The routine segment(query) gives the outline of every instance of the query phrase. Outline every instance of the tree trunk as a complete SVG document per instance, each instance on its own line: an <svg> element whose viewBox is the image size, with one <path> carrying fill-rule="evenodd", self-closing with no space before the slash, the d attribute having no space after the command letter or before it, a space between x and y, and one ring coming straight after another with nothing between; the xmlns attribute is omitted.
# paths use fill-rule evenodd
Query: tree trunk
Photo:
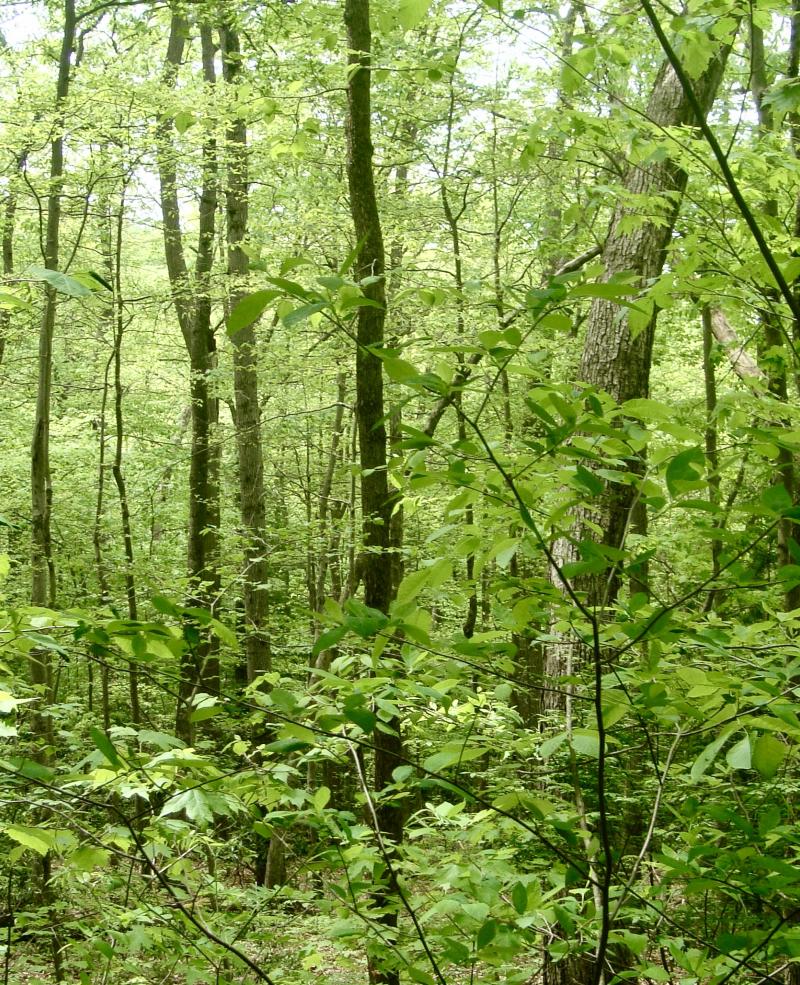
<svg viewBox="0 0 800 985"><path fill-rule="evenodd" d="M133 536L126 482L123 467L124 432L123 413L123 400L124 394L121 371L122 347L125 328L124 305L122 290L122 250L125 207L125 184L120 193L119 209L115 217L109 212L108 222L113 226L113 251L109 253L107 268L113 291L113 366L115 439L112 472L118 496L125 562L124 580L128 618L134 621L138 620L138 608L134 566ZM139 673L135 661L129 661L129 696L132 725L138 726L141 722L141 711L139 697Z"/></svg>
<svg viewBox="0 0 800 985"><path fill-rule="evenodd" d="M669 196L669 214L661 225L644 217L632 230L626 225L632 210L622 202L615 210L602 256L606 281L617 274L634 272L643 288L660 275L687 180L687 175L670 159L629 167L624 178L625 191L653 202L653 195ZM626 310L610 300L597 299L592 302L578 379L609 394L618 403L648 396L656 313L641 333L631 333ZM604 732L600 715L600 696L594 695L601 749L597 778L597 794L600 810L597 829L599 848L591 848L587 830L587 864L598 876L592 887L595 907L603 923L596 954L569 956L555 965L547 958L544 968L544 985L599 985L609 972L606 966L614 951L614 971L623 971L628 959L623 949L609 948L608 938L611 927L608 892L614 874L606 809ZM578 545L585 540L597 540L596 527L602 529L601 543L622 549L635 512L636 494L634 485L608 484L596 505L579 507L570 535L560 538L552 548L551 581L563 590L562 567L579 556ZM647 118L660 127L690 126L694 121L691 106L672 67L665 61L659 69L646 112ZM597 692L605 661L596 641L591 650L564 637L549 647L545 657L546 683L575 673L588 662L594 666L594 687ZM603 612L615 601L620 585L620 571L616 567L572 580L572 589L584 597L584 613L593 614L594 621L603 620ZM724 70L730 46L725 46L694 85L699 102L706 115L711 106ZM542 694L545 706L565 711L567 733L572 729L572 684L562 690L547 690ZM573 759L576 805L586 824L583 797ZM629 832L634 818L627 820L625 827ZM632 463L631 469L641 469L641 463Z"/></svg>
<svg viewBox="0 0 800 985"><path fill-rule="evenodd" d="M363 288L364 294L378 305L359 307L357 316L356 395L363 535L365 551L363 562L364 604L387 614L392 598L392 570L390 546L391 503L388 484L382 361L369 349L383 345L386 296L384 247L374 184L371 130L371 37L369 0L345 0L344 14L349 51L348 60L347 171L351 212L359 251L356 263L356 278L376 278ZM391 732L375 731L374 785L378 793L393 782L392 771L401 763L402 748L399 720L386 722ZM401 807L384 798L376 807L377 836L389 853L403 838L403 816ZM378 894L377 905L390 907L382 919L392 937L398 918L393 905L393 880L387 876L388 890ZM399 979L397 970L370 956L370 981L396 985Z"/></svg>
<svg viewBox="0 0 800 985"><path fill-rule="evenodd" d="M32 541L32 570L31 601L34 606L55 606L56 582L51 533L52 488L49 454L52 377L52 356L57 300L56 291L48 283L45 287L45 302L39 335L37 395L31 454ZM56 94L55 136L51 144L50 183L47 199L44 262L46 269L57 270L59 261L61 204L61 191L64 169L64 141L63 134L65 103L69 92L71 60L74 44L76 20L74 0L65 0L63 29ZM31 651L30 671L33 684L39 688L43 705L48 703L52 690L50 650L43 648ZM34 718L34 730L41 744L50 752L52 745L52 724L49 716L36 714Z"/></svg>
<svg viewBox="0 0 800 985"><path fill-rule="evenodd" d="M760 351L766 355L767 382L770 393L783 405L788 402L788 370L792 356L786 349L779 291L767 287L764 291L766 304L759 311L762 328ZM764 101L771 80L767 77L763 29L751 21L750 53L751 57L751 87L758 114L760 132L766 136L776 131L776 121L770 105ZM794 502L797 484L794 457L790 449L779 445L776 473L773 484L783 487ZM786 516L779 520L777 534L777 557L779 568L793 564L791 549L794 521ZM792 585L785 593L785 609L790 612L800 606L800 586ZM765 214L774 220L778 214L778 202L773 198L768 198L761 204ZM772 423L780 427L790 427L790 421L786 418ZM790 63L795 59L790 52Z"/></svg>
<svg viewBox="0 0 800 985"><path fill-rule="evenodd" d="M158 134L158 163L166 261L174 304L189 357L192 437L189 477L188 572L190 583L190 604L213 610L219 590L219 576L217 568L219 511L219 453L214 434L218 418L218 403L209 380L216 361L214 334L211 325L210 275L213 263L217 188L216 142L210 130L203 144L198 240L194 275L190 278L184 254L177 187L176 156L171 137L174 122L168 118L160 124ZM189 743L192 739L190 716L192 699L201 688L213 692L219 689L219 667L215 643L207 634L199 633L196 646L188 650L182 661L175 732ZM174 86L183 55L188 24L181 14L173 11L164 72L165 84ZM215 84L214 47L209 26L201 25L200 34L204 82L211 86Z"/></svg>
<svg viewBox="0 0 800 985"><path fill-rule="evenodd" d="M242 528L245 540L243 591L247 680L251 682L271 669L271 650L268 621L269 615L268 576L269 572L264 495L263 463L255 325L250 325L232 336L234 373L235 423L239 470L239 492ZM248 214L248 183L246 123L238 117L229 124L226 135L227 165L226 205L228 258L227 269L230 280L230 304L232 308L245 293L249 262L242 245L247 232ZM224 80L228 86L235 86L240 76L242 59L238 34L228 21L219 31Z"/></svg>
<svg viewBox="0 0 800 985"><path fill-rule="evenodd" d="M16 174L11 176L4 203L1 238L2 258L2 271L5 278L10 278L14 272L14 237L16 221L17 197L17 186L18 176L25 171L29 150L25 148L15 156ZM0 309L0 365L2 364L7 338L7 334L11 319L11 312L7 309Z"/></svg>
<svg viewBox="0 0 800 985"><path fill-rule="evenodd" d="M632 210L623 203L616 207L602 255L605 281L620 273L634 272L643 286L660 276L688 175L669 159L629 167L624 180L625 192L651 200L654 195L670 195L670 213L662 224L643 219L633 230L625 227ZM642 332L631 333L626 311L613 301L597 298L592 303L579 372L579 380L608 393L617 403L647 397L657 311ZM585 538L594 539L585 521L592 521L603 529L602 543L618 549L623 546L636 496L634 485L608 485L599 505L580 512L570 537L559 539L552 551L558 568L577 558L577 544ZM692 125L692 110L673 68L666 61L660 66L646 112L646 118L662 128ZM603 607L613 603L619 588L619 572L615 569L583 580L576 588L587 593L588 605ZM696 95L706 115L719 87L730 47L724 46L695 85ZM545 673L550 680L571 673L576 660L571 641L551 645L546 656ZM564 707L563 695L545 691L544 702L549 707ZM559 587L562 583L558 570L551 570L551 580Z"/></svg>

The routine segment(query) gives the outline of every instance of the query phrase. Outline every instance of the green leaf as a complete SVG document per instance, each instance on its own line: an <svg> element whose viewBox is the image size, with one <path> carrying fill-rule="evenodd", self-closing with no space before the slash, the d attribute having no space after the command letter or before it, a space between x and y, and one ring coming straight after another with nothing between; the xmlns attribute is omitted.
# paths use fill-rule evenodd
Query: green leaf
<svg viewBox="0 0 800 985"><path fill-rule="evenodd" d="M601 480L592 472L578 463L576 466L572 484L583 490L593 497L599 495L603 492L604 486Z"/></svg>
<svg viewBox="0 0 800 985"><path fill-rule="evenodd" d="M571 297L585 297L616 300L627 295L636 295L640 289L633 285L610 282L594 282L577 285L569 291Z"/></svg>
<svg viewBox="0 0 800 985"><path fill-rule="evenodd" d="M184 134L196 121L194 115L189 111L184 109L179 111L175 116L173 121L175 128L180 135Z"/></svg>
<svg viewBox="0 0 800 985"><path fill-rule="evenodd" d="M782 114L792 112L800 106L800 82L797 78L779 79L763 97L763 103L772 106L777 113Z"/></svg>
<svg viewBox="0 0 800 985"><path fill-rule="evenodd" d="M0 289L0 309L31 309L30 303L19 297L14 293Z"/></svg>
<svg viewBox="0 0 800 985"><path fill-rule="evenodd" d="M156 611L164 615L169 615L175 618L179 618L183 615L180 607L176 605L173 601L163 596L157 595L153 595L150 601Z"/></svg>
<svg viewBox="0 0 800 985"><path fill-rule="evenodd" d="M285 275L293 270L303 266L313 266L313 261L309 258L305 256L296 256L284 259L281 263L280 268L280 273L281 277L285 277Z"/></svg>
<svg viewBox="0 0 800 985"><path fill-rule="evenodd" d="M568 737L566 732L563 732L551 737L543 742L539 749L539 753L543 759L547 759L564 744Z"/></svg>
<svg viewBox="0 0 800 985"><path fill-rule="evenodd" d="M351 702L346 701L343 711L346 718L357 725L367 734L371 733L374 730L377 723L377 715L361 703Z"/></svg>
<svg viewBox="0 0 800 985"><path fill-rule="evenodd" d="M108 736L101 730L94 726L90 727L90 735L96 747L111 764L118 769L123 767L123 763L112 743Z"/></svg>
<svg viewBox="0 0 800 985"><path fill-rule="evenodd" d="M575 729L572 735L571 744L576 753L593 758L599 758L600 750L599 734L595 730L585 729Z"/></svg>
<svg viewBox="0 0 800 985"><path fill-rule="evenodd" d="M398 603L406 603L416 598L423 589L428 587L438 588L452 575L452 562L447 559L440 559L433 564L422 568L405 577L398 588L397 597Z"/></svg>
<svg viewBox="0 0 800 985"><path fill-rule="evenodd" d="M348 631L347 625L339 625L321 634L312 649L312 654L315 658L322 652L336 645Z"/></svg>
<svg viewBox="0 0 800 985"><path fill-rule="evenodd" d="M281 277L267 277L266 279L277 287L283 292L304 301L309 301L313 295L301 285L297 283Z"/></svg>
<svg viewBox="0 0 800 985"><path fill-rule="evenodd" d="M702 487L705 483L703 477L705 466L705 456L703 450L699 447L692 447L681 452L672 459L667 466L665 476L667 487L673 498L686 491Z"/></svg>
<svg viewBox="0 0 800 985"><path fill-rule="evenodd" d="M246 296L235 305L228 318L226 330L229 336L233 336L238 332L257 321L271 302L282 295L282 291L274 290L262 290Z"/></svg>
<svg viewBox="0 0 800 985"><path fill-rule="evenodd" d="M21 704L34 699L20 699L16 698L8 692L4 690L0 690L0 714L10 714Z"/></svg>
<svg viewBox="0 0 800 985"><path fill-rule="evenodd" d="M114 958L114 948L112 944L100 939L95 939L94 944L95 949L107 960L110 961Z"/></svg>
<svg viewBox="0 0 800 985"><path fill-rule="evenodd" d="M327 806L331 798L331 790L326 786L322 786L313 794L313 804L316 810L321 811Z"/></svg>
<svg viewBox="0 0 800 985"><path fill-rule="evenodd" d="M650 399L640 398L628 400L622 404L621 408L626 415L643 420L648 420L656 422L671 420L674 415L674 410L662 402Z"/></svg>
<svg viewBox="0 0 800 985"><path fill-rule="evenodd" d="M92 294L92 290L75 278L60 272L39 266L32 266L27 269L24 276L30 279L47 283L56 291L71 297L85 297Z"/></svg>
<svg viewBox="0 0 800 985"><path fill-rule="evenodd" d="M519 881L513 888L511 893L512 903L517 913L522 915L526 912L528 903L528 895L526 887Z"/></svg>
<svg viewBox="0 0 800 985"><path fill-rule="evenodd" d="M203 790L199 788L186 790L169 798L162 809L160 816L164 817L184 811L188 819L202 825L207 825L212 821L213 815L207 798Z"/></svg>
<svg viewBox="0 0 800 985"><path fill-rule="evenodd" d="M493 919L487 919L483 924L479 930L476 939L476 946L479 950L489 945L496 935L497 931L497 922Z"/></svg>
<svg viewBox="0 0 800 985"><path fill-rule="evenodd" d="M238 649L238 640L234 631L219 620L215 618L210 618L209 625L212 631L225 645L234 650Z"/></svg>
<svg viewBox="0 0 800 985"><path fill-rule="evenodd" d="M397 10L397 15L401 25L406 30L410 30L416 27L425 17L431 4L431 0L401 0Z"/></svg>
<svg viewBox="0 0 800 985"><path fill-rule="evenodd" d="M466 747L460 742L447 744L442 750L426 758L423 764L425 770L436 773L448 767L479 758L489 751L484 747Z"/></svg>
<svg viewBox="0 0 800 985"><path fill-rule="evenodd" d="M55 844L55 837L53 832L40 828L12 824L7 826L3 829L5 834L14 841L26 848L31 849L42 857L52 850Z"/></svg>
<svg viewBox="0 0 800 985"><path fill-rule="evenodd" d="M792 498L783 484L779 483L768 487L761 493L760 502L765 508L772 513L781 515L793 506Z"/></svg>
<svg viewBox="0 0 800 985"><path fill-rule="evenodd" d="M98 847L88 846L83 846L72 852L68 859L68 863L79 871L85 872L90 871L95 868L100 868L108 865L110 855L108 851Z"/></svg>
<svg viewBox="0 0 800 985"><path fill-rule="evenodd" d="M732 769L743 770L749 770L751 767L751 748L750 739L747 735L728 751L726 758L727 763Z"/></svg>
<svg viewBox="0 0 800 985"><path fill-rule="evenodd" d="M766 780L774 777L788 752L786 745L775 736L769 733L762 733L755 741L752 753L752 765Z"/></svg>
<svg viewBox="0 0 800 985"><path fill-rule="evenodd" d="M691 768L690 773L690 777L693 781L697 781L707 770L713 762L720 750L736 727L723 730L722 734L706 746L697 758Z"/></svg>
<svg viewBox="0 0 800 985"><path fill-rule="evenodd" d="M204 721L216 716L222 712L223 708L218 705L204 705L194 709L189 715L189 722L196 723Z"/></svg>
<svg viewBox="0 0 800 985"><path fill-rule="evenodd" d="M304 305L291 311L281 319L286 327L291 327L307 319L314 314L329 306L328 301L318 301Z"/></svg>

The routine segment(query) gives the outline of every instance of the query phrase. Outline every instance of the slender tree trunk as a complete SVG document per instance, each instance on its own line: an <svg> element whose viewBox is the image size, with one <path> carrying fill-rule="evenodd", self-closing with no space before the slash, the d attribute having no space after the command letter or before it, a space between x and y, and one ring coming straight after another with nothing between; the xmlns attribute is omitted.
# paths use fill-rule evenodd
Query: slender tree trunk
<svg viewBox="0 0 800 985"><path fill-rule="evenodd" d="M127 610L129 619L138 621L138 607L134 565L133 535L126 481L123 468L124 436L122 366L122 349L125 326L125 317L122 287L122 258L125 205L125 184L120 193L119 208L115 218L110 212L108 218L109 225L113 224L113 247L108 256L107 269L113 290L113 364L115 439L112 472L118 496L125 562L124 579ZM130 661L128 666L130 711L132 723L137 726L142 722L139 695L139 674L135 661Z"/></svg>
<svg viewBox="0 0 800 985"><path fill-rule="evenodd" d="M214 336L211 324L210 274L213 264L218 175L215 138L210 130L203 144L198 240L194 274L190 277L184 254L177 185L176 152L172 142L173 120L165 119L158 129L158 159L165 256L175 308L189 357L192 436L189 481L188 568L191 604L213 609L220 588L217 566L219 514L219 452L214 434L218 416L218 404L209 378L216 361ZM197 646L186 654L182 662L176 718L176 734L190 742L193 730L190 722L191 700L200 688L213 692L219 687L219 668L215 642L202 633ZM182 14L173 11L164 72L164 83L173 88L184 52L188 23ZM215 84L214 49L210 28L201 24L200 35L204 81L210 86Z"/></svg>
<svg viewBox="0 0 800 985"><path fill-rule="evenodd" d="M52 488L49 453L53 350L57 297L55 290L49 284L45 286L45 302L39 335L37 396L31 455L32 533L32 572L31 601L33 605L54 607L55 603L56 581L51 532ZM63 135L65 103L69 92L71 60L74 45L76 21L74 0L65 0L63 30L56 92L54 138L51 144L50 183L47 199L44 262L46 269L57 270L59 261L61 204L61 195L64 170L64 139ZM32 683L40 688L42 704L48 703L52 689L50 651L44 648L31 651L30 670ZM48 715L34 715L34 727L39 740L50 751L52 746L52 724Z"/></svg>
<svg viewBox="0 0 800 985"><path fill-rule="evenodd" d="M364 550L363 567L365 604L387 614L392 598L392 571L389 536L391 517L391 503L388 484L382 362L370 349L383 345L386 296L384 246L375 189L372 160L371 111L371 37L369 0L345 0L344 18L347 31L349 72L347 87L347 170L351 212L359 251L356 266L357 278L376 278L364 288L364 294L377 304L357 309L356 396ZM401 763L402 747L399 719L387 722L389 732L376 730L372 735L375 745L374 782L376 791L380 792L393 782L392 771ZM403 814L399 805L384 797L376 807L377 836L389 853L403 839ZM396 985L400 979L395 969L370 957L370 981ZM391 905L394 887L392 878L388 878L388 893L379 894L378 904L390 907L381 919L391 934L397 923L396 909Z"/></svg>
<svg viewBox="0 0 800 985"><path fill-rule="evenodd" d="M244 585L245 651L248 682L271 669L271 652L269 630L269 601L267 585L269 571L264 494L263 460L258 383L258 362L254 324L234 334L233 339L235 422L239 470L239 492L242 528L245 540L244 557ZM234 305L246 293L249 264L247 255L242 247L247 233L248 213L248 183L246 123L238 117L229 124L226 135L227 167L226 203L228 256L227 267L230 283L230 305ZM224 81L234 87L240 78L242 59L239 37L231 23L227 22L220 29Z"/></svg>
<svg viewBox="0 0 800 985"><path fill-rule="evenodd" d="M706 417L705 432L705 448L707 471L709 479L709 500L717 510L721 509L720 502L720 484L717 419L717 397L715 367L713 360L713 349L714 335L712 325L712 313L709 305L704 305L702 312L703 344L703 361ZM716 536L712 536L710 547L712 576L716 578L720 570L721 541ZM717 603L717 593L713 590L708 594L705 606L706 611L712 611ZM713 526L716 531L719 527L720 516L715 516Z"/></svg>
<svg viewBox="0 0 800 985"><path fill-rule="evenodd" d="M48 284L45 288L45 303L39 333L37 395L31 454L32 541L32 570L31 601L34 606L55 607L56 583L51 531L52 487L49 454L53 351L57 298L55 290ZM65 105L69 92L71 62L75 40L76 16L74 0L64 0L63 29L59 59L55 106L54 137L51 143L50 180L46 209L46 228L44 250L44 266L57 271L59 262L62 183L64 174L64 145ZM53 698L52 667L48 648L38 648L31 651L29 663L32 683L39 689L42 710L34 713L32 721L38 759L46 763L52 761L54 738L52 722L45 708ZM51 858L48 852L41 860L39 875L42 889L42 902L47 906L52 905ZM63 981L60 937L54 923L52 934L53 965L56 981Z"/></svg>
<svg viewBox="0 0 800 985"><path fill-rule="evenodd" d="M98 581L98 600L101 607L107 606L110 600L107 569L103 552L103 521L105 510L106 460L105 449L107 433L107 410L109 387L109 377L113 355L107 361L104 371L100 413L98 428L98 465L97 488L92 538L96 572ZM107 733L110 727L109 670L107 661L103 660L100 668L101 680L101 707L104 729ZM90 697L93 689L93 663L90 655L88 666Z"/></svg>
<svg viewBox="0 0 800 985"><path fill-rule="evenodd" d="M5 277L11 277L14 272L14 239L16 220L17 198L17 183L18 177L25 169L27 163L28 153L27 147L16 155L16 174L9 179L9 185L5 198L1 231L2 265L2 270ZM12 312L3 308L0 312L0 365L2 364Z"/></svg>

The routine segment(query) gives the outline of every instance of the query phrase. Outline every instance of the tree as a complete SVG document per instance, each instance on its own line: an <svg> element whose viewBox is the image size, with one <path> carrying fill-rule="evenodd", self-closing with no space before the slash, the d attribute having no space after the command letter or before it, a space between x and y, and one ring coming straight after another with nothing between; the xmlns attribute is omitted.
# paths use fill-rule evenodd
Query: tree
<svg viewBox="0 0 800 985"><path fill-rule="evenodd" d="M362 521L364 536L363 578L365 607L387 615L393 597L392 562L389 554L392 504L388 486L383 371L379 351L383 344L386 301L384 245L373 176L371 122L371 37L369 0L346 0L344 13L348 45L347 177L357 250L354 269L366 302L358 307L356 325L356 414L358 433ZM391 896L398 890L391 857L403 838L402 807L384 796L370 809L387 870L385 877ZM399 717L391 716L384 729L375 732L374 786L378 796L393 783L393 771L403 762ZM370 980L395 985L399 982L397 971L372 957ZM381 918L388 927L396 927L397 915L391 908ZM379 907L393 904L381 893L376 900Z"/></svg>
<svg viewBox="0 0 800 985"><path fill-rule="evenodd" d="M189 358L190 370L192 441L189 482L188 569L193 601L213 610L220 585L217 564L219 513L218 490L218 453L213 432L218 420L218 403L209 377L216 362L214 332L211 323L212 298L210 278L213 262L217 201L217 152L214 132L209 132L203 144L198 235L194 275L191 279L184 253L177 180L175 149L171 146L170 135L175 122L167 115L159 125L158 141L160 190L165 255L176 311ZM198 635L197 646L188 652L182 671L177 713L177 732L184 737L191 737L191 702L202 686L213 691L217 688L218 671L213 642ZM171 17L164 76L167 86L174 86L183 55L189 24L185 17L175 9ZM199 29L204 82L209 86L215 85L214 52L210 25L202 22Z"/></svg>

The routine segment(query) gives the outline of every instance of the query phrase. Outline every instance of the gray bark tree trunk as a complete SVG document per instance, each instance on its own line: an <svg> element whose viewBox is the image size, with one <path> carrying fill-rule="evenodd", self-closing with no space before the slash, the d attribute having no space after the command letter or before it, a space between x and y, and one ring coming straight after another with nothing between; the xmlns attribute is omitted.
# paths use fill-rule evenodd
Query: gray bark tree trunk
<svg viewBox="0 0 800 985"><path fill-rule="evenodd" d="M205 138L202 153L202 184L200 192L199 223L195 268L191 277L185 260L178 194L176 152L172 142L173 119L165 119L158 128L158 165L166 263L176 312L190 362L191 432L192 436L189 478L188 568L191 604L213 610L220 586L217 567L219 512L218 470L220 461L214 433L218 418L218 403L209 378L217 360L211 318L210 276L213 263L218 174L215 139L211 131ZM187 653L182 662L176 718L176 733L190 743L193 731L190 719L192 697L201 689L216 691L219 684L219 668L215 642L202 633L197 647ZM181 12L173 11L164 72L165 85L173 88L183 56L189 24ZM213 86L215 79L213 42L209 26L201 24L200 35L204 82Z"/></svg>
<svg viewBox="0 0 800 985"><path fill-rule="evenodd" d="M625 228L632 209L623 202L616 207L602 254L605 281L621 273L634 273L643 286L660 275L688 176L673 160L668 159L629 167L623 182L626 192L643 198L668 195L672 206L665 222L644 221L632 230ZM648 396L657 311L643 331L631 333L626 311L613 301L597 298L592 303L579 372L579 380L608 393L617 403ZM603 532L601 542L615 548L623 547L636 497L634 485L609 484L597 507L582 510L569 537L558 539L552 551L558 568L578 557L577 545L582 539L595 539L587 526L587 520L599 524ZM689 126L694 122L691 107L671 66L665 61L659 69L646 110L646 117L661 128ZM601 608L613 603L619 588L619 572L613 571L585 579L574 587L586 593L589 605ZM729 46L723 47L694 86L704 113L709 112L725 68ZM575 663L574 644L565 641L549 647L545 662L545 677L552 679L571 673ZM563 696L555 691L545 692L545 706L564 708ZM557 570L550 571L555 585L563 584Z"/></svg>
<svg viewBox="0 0 800 985"><path fill-rule="evenodd" d="M624 180L625 192L651 202L655 196L666 197L670 205L666 221L652 222L646 217L631 230L625 223L633 210L623 201L616 207L602 254L605 281L621 273L634 273L642 288L660 275L687 181L687 174L671 158L628 167ZM648 396L657 311L639 334L630 330L626 310L612 301L598 298L592 302L579 371L579 380L607 393L618 403ZM544 985L600 985L613 970L623 971L628 959L623 948L609 948L609 890L614 875L605 801L604 729L598 717L597 726L601 744L601 762L597 775L597 795L600 806L597 839L591 840L581 787L573 753L571 763L576 805L584 823L588 868L596 874L592 889L595 906L603 921L597 953L572 955L555 964L545 957ZM634 516L636 486L608 483L597 502L579 507L570 535L559 538L553 546L550 579L564 591L563 566L579 557L578 545L585 539L621 549L634 522L641 529L646 519ZM689 126L695 122L691 105L672 66L666 60L658 70L646 111L646 117L661 128ZM573 674L586 664L594 664L594 685L597 690L604 657L596 644L590 649L564 636L545 653L545 684ZM601 622L608 607L614 603L620 586L620 571L616 567L572 580L572 590L584 599L584 612ZM723 47L694 86L704 115L709 112L724 71L730 46ZM565 711L567 733L572 729L572 684L563 688L543 691L544 706ZM624 821L629 832L637 825L633 814ZM599 717L599 696L594 703Z"/></svg>
<svg viewBox="0 0 800 985"><path fill-rule="evenodd" d="M234 373L235 424L239 470L239 487L241 520L245 541L243 599L246 630L244 643L248 682L271 669L271 650L268 621L269 603L267 584L269 571L264 494L263 463L255 324L238 331L232 338ZM245 119L235 118L228 126L226 135L227 179L225 193L227 225L227 270L230 280L230 306L234 306L246 292L249 263L243 244L247 233L248 215L248 156ZM238 34L231 23L224 23L219 31L224 80L229 87L237 84L241 71L242 58Z"/></svg>

